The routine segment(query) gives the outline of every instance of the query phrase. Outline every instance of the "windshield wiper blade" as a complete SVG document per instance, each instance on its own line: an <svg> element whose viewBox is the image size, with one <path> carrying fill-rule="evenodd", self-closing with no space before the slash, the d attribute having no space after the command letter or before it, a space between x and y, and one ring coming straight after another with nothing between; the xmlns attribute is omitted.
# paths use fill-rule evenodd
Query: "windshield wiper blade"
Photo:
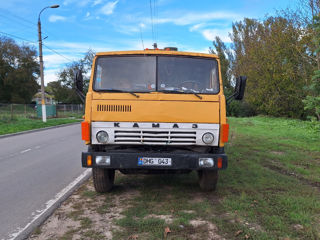
<svg viewBox="0 0 320 240"><path fill-rule="evenodd" d="M140 96L133 92L126 92L136 97L137 98L141 97Z"/></svg>
<svg viewBox="0 0 320 240"><path fill-rule="evenodd" d="M200 99L204 98L203 97L196 93L191 91L175 90L162 90L158 92L170 93L174 93L185 94L193 94Z"/></svg>
<svg viewBox="0 0 320 240"><path fill-rule="evenodd" d="M204 98L203 97L199 95L196 91L192 89L187 89L190 91L185 91L185 93L193 94L200 99Z"/></svg>
<svg viewBox="0 0 320 240"><path fill-rule="evenodd" d="M158 92L169 93L177 93L181 94L185 93L185 92L177 90L162 90Z"/></svg>
<svg viewBox="0 0 320 240"><path fill-rule="evenodd" d="M189 93L191 93L198 97L200 99L204 98L203 97L196 93L192 92Z"/></svg>
<svg viewBox="0 0 320 240"><path fill-rule="evenodd" d="M129 92L117 89L104 89L105 91L112 92L127 93L128 93L136 97L137 98L141 97L140 96L132 92Z"/></svg>

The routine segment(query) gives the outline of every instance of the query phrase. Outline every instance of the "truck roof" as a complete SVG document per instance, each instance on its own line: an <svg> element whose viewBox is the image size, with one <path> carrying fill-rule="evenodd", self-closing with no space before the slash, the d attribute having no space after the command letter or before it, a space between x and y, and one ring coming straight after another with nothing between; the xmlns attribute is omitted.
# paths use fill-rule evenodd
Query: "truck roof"
<svg viewBox="0 0 320 240"><path fill-rule="evenodd" d="M217 55L213 54L199 53L189 52L175 51L171 51L159 49L160 50L154 49L150 49L148 50L141 50L121 51L116 51L104 52L100 52L96 53L96 56L101 56L120 55L142 55L146 54L151 55L169 55L188 56L202 57L213 58L219 58Z"/></svg>

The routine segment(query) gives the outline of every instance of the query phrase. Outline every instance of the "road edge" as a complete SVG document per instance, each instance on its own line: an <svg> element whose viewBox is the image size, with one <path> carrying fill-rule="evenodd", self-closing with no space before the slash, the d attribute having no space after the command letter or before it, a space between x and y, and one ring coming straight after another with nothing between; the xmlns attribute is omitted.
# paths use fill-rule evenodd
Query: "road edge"
<svg viewBox="0 0 320 240"><path fill-rule="evenodd" d="M55 128L63 127L71 125L79 124L81 121L77 122L76 122L64 124L57 125L43 128L33 129L19 132L13 133L8 134L0 135L0 139L3 138L10 137L18 135L22 135L23 134L35 132L42 131Z"/></svg>
<svg viewBox="0 0 320 240"><path fill-rule="evenodd" d="M91 174L91 169L87 169L79 176L58 193L55 196L55 197L47 202L46 205L45 209L41 210L41 212L35 216L33 218L24 228L17 230L17 232L10 234L9 239L10 240L23 240L28 238L33 231L47 220L61 204L71 196L73 192L79 188L82 184L90 178Z"/></svg>

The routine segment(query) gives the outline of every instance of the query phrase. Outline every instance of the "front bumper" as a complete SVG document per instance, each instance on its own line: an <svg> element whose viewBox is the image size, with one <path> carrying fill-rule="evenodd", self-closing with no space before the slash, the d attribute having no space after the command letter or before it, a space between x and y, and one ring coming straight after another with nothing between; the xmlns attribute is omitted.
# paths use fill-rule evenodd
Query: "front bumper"
<svg viewBox="0 0 320 240"><path fill-rule="evenodd" d="M82 167L91 168L91 167L96 168L126 169L159 169L186 170L213 169L226 169L228 163L226 154L222 153L196 153L192 152L172 153L146 152L139 153L133 152L82 152ZM172 166L142 166L138 165L138 159L142 157L149 158L171 158ZM215 161L213 167L199 167L199 158L211 158ZM97 156L110 156L110 165L97 165L95 160ZM91 154L92 164L91 166L87 166L87 156ZM217 164L219 160L220 164Z"/></svg>

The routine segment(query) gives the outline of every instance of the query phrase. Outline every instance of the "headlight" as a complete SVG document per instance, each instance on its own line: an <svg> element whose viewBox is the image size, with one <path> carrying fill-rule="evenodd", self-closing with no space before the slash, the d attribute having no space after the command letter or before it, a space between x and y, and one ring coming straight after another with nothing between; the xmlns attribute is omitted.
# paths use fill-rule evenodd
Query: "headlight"
<svg viewBox="0 0 320 240"><path fill-rule="evenodd" d="M104 131L99 131L96 135L96 137L99 143L107 143L109 139L108 133Z"/></svg>
<svg viewBox="0 0 320 240"><path fill-rule="evenodd" d="M211 144L214 140L214 135L212 133L208 132L204 134L203 133L202 139L205 144Z"/></svg>

